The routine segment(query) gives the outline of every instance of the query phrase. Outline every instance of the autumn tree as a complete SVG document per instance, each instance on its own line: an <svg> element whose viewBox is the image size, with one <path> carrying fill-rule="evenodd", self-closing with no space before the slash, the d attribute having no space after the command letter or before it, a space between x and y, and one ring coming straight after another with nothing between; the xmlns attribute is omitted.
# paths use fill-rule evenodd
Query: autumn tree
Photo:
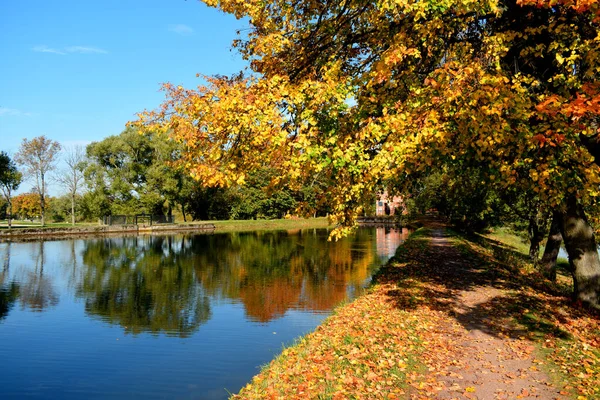
<svg viewBox="0 0 600 400"><path fill-rule="evenodd" d="M352 0L320 2L205 0L206 4L250 21L250 33L234 44L250 63L252 72L231 77L205 77L206 84L195 91L166 84L167 99L158 111L141 113L138 125L167 133L184 145L183 158L192 177L217 186L244 182L248 171L267 166L277 172L272 183L294 184L318 174L327 184L333 221L341 225L333 235L347 233L365 199L376 186L382 184L401 192L433 168L444 165L456 172L477 170L479 185L501 190L510 187L535 197L539 207L561 213L561 231L572 265L576 298L591 306L600 307L600 264L595 239L584 210L597 202L600 183L598 115L600 111L598 74L600 59L599 33L600 7L594 0L511 0L423 2L382 0L371 2Z"/></svg>
<svg viewBox="0 0 600 400"><path fill-rule="evenodd" d="M36 218L41 216L41 210L39 197L39 193L23 193L18 195L13 198L13 208L14 214L19 216L21 220L22 219L31 219Z"/></svg>
<svg viewBox="0 0 600 400"><path fill-rule="evenodd" d="M31 140L23 139L19 150L15 157L17 163L24 166L28 176L34 178L34 189L39 196L41 219L42 226L45 226L46 197L46 181L48 173L55 169L58 155L61 148L59 143L43 136L39 136Z"/></svg>
<svg viewBox="0 0 600 400"><path fill-rule="evenodd" d="M0 154L0 186L7 205L7 214L8 228L10 229L12 225L12 192L18 189L22 179L22 174L18 171L14 162L6 152L2 151Z"/></svg>
<svg viewBox="0 0 600 400"><path fill-rule="evenodd" d="M66 168L57 178L58 181L64 189L66 189L70 197L71 203L71 222L74 226L76 221L75 212L76 200L78 193L81 189L84 180L83 171L85 167L86 156L84 148L80 146L76 146L66 150L64 160Z"/></svg>

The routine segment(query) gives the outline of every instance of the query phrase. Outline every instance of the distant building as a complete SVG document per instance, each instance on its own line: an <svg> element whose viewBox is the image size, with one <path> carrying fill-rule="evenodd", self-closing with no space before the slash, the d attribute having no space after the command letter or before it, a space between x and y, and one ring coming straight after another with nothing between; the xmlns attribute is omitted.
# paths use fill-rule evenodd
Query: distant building
<svg viewBox="0 0 600 400"><path fill-rule="evenodd" d="M400 196L394 196L390 198L386 189L385 191L379 193L376 202L376 216L392 216L397 214L401 214L405 212L403 198Z"/></svg>

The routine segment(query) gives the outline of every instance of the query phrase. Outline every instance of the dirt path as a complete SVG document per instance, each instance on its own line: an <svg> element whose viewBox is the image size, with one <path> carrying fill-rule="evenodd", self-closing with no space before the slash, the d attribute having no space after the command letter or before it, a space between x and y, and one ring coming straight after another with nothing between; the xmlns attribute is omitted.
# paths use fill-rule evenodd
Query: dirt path
<svg viewBox="0 0 600 400"><path fill-rule="evenodd" d="M443 233L442 228L436 227L433 232L428 251L429 265L433 267L428 275L432 289L438 291L438 310L444 314L435 329L434 336L438 345L427 349L424 355L430 367L426 381L437 393L434 398L445 399L461 398L482 399L560 399L564 398L540 369L541 361L535 359L533 344L523 336L519 336L519 328L509 319L503 320L494 309L494 304L501 304L511 286L491 271L474 267L472 261L465 258ZM415 391L412 397L419 397L419 391Z"/></svg>

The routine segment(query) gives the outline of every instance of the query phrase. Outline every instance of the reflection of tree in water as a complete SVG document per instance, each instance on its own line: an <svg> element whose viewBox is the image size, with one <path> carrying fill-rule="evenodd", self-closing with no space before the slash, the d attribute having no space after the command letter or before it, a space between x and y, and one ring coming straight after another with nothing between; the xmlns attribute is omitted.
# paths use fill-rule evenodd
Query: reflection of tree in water
<svg viewBox="0 0 600 400"><path fill-rule="evenodd" d="M44 275L45 255L45 243L43 240L33 244L33 248L37 247L37 251L32 253L34 258L35 266L34 271L27 272L20 290L20 302L23 308L31 308L31 310L40 312L45 310L46 308L56 306L59 301L59 297L54 288L51 278Z"/></svg>
<svg viewBox="0 0 600 400"><path fill-rule="evenodd" d="M6 282L8 276L10 264L10 254L11 242L5 244L5 251L3 255L3 261L2 270L0 273L0 321L6 317L14 305L19 296L20 287L16 281Z"/></svg>
<svg viewBox="0 0 600 400"><path fill-rule="evenodd" d="M197 284L188 254L186 238L160 237L141 237L107 238L87 242L83 253L84 273L77 294L85 299L87 312L110 322L122 325L127 332L138 333L147 331L155 333L163 332L170 335L189 336L203 323L209 320L211 314L209 301Z"/></svg>
<svg viewBox="0 0 600 400"><path fill-rule="evenodd" d="M78 295L86 299L86 311L107 321L120 324L129 332L165 332L169 334L189 335L210 318L210 305L207 295L241 301L249 318L263 323L283 315L290 307L316 311L327 311L344 299L349 291L358 290L368 277L375 253L370 233L359 231L355 236L333 243L327 243L327 231L305 231L295 234L284 232L252 232L208 235L135 237L102 239L86 242L83 256L84 272L78 287Z"/></svg>
<svg viewBox="0 0 600 400"><path fill-rule="evenodd" d="M369 275L369 267L373 262L374 251L368 233L359 231L355 236L333 243L327 243L327 232L306 231L291 235L284 232L250 232L225 235L197 236L192 239L194 249L199 249L194 259L196 274L208 291L214 295L242 300L249 318L263 323L281 316L290 308L299 308L317 311L330 309L346 298L347 290L358 290ZM201 253L200 249L211 249Z"/></svg>

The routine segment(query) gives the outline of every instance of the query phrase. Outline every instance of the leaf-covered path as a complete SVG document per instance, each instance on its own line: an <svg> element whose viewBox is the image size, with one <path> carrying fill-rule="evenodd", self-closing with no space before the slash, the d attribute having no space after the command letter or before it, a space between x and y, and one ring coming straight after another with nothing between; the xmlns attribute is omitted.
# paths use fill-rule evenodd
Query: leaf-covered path
<svg viewBox="0 0 600 400"><path fill-rule="evenodd" d="M560 290L543 282L535 272L522 270L517 253L489 239L469 240L449 235L442 225L429 223L428 229L420 229L398 250L394 259L380 270L369 293L342 307L314 332L286 350L247 385L237 397L291 399L299 398L340 399L354 398L413 399L559 399L568 398L591 399L600 397L600 319L573 306Z"/></svg>
<svg viewBox="0 0 600 400"><path fill-rule="evenodd" d="M463 256L438 229L434 230L427 256L430 267L430 288L439 303L439 310L448 316L441 316L434 333L436 345L426 348L423 355L429 367L426 378L429 394L441 399L464 398L492 399L537 398L545 399L564 398L557 389L551 385L549 377L541 371L534 353L535 348L529 341L525 332L521 333L511 320L499 321L494 313L493 303L502 303L506 295L507 283L488 269L479 268Z"/></svg>

